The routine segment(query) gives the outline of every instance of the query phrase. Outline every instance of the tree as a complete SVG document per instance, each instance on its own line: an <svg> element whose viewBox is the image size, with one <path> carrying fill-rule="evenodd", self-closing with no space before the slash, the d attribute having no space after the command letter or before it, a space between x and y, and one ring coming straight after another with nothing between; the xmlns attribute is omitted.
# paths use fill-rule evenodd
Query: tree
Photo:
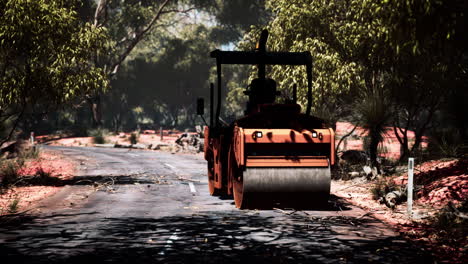
<svg viewBox="0 0 468 264"><path fill-rule="evenodd" d="M266 9L265 4L266 0L229 0L231 1L216 0L215 7L211 12L214 17L217 24L213 29L210 34L213 41L217 43L226 44L235 43L242 39L245 32L249 30L252 25L263 25L268 22L270 14Z"/></svg>
<svg viewBox="0 0 468 264"><path fill-rule="evenodd" d="M165 29L169 29L173 24L178 23L181 18L178 14L185 14L197 8L201 11L206 7L211 6L212 1L194 0L186 0L136 1L137 0L125 1L120 1L100 0L94 5L94 1L88 0L82 12L84 19L93 23L94 26L98 28L107 29L111 38L112 50L106 53L96 54L93 60L96 66L102 68L109 79L113 78L117 73L121 67L123 62L131 55L137 45L149 34L157 28ZM97 90L93 93L88 94L86 98L89 103L92 112L93 126L100 126L102 123L102 116L101 103L102 91Z"/></svg>
<svg viewBox="0 0 468 264"><path fill-rule="evenodd" d="M296 1L267 1L267 6L274 15L267 27L271 33L266 47L273 51L310 51L313 58L313 98L312 107L314 113L326 118L333 124L336 119L340 96L363 85L363 81L359 78L361 69L359 65L351 59L354 39L350 38L343 30L349 28L350 21L338 18L347 14L349 6L342 1L332 1L327 4L321 1L294 0ZM307 99L306 93L307 87L305 75L306 73L304 67L292 67L276 66L271 68L270 76L278 82L278 86L286 95L294 84L298 84L298 102L305 107ZM243 48L251 50L258 36L259 28L254 28L244 39Z"/></svg>
<svg viewBox="0 0 468 264"><path fill-rule="evenodd" d="M114 89L109 92L109 98L117 98L124 95L129 108L139 106L143 107L146 114L153 119L153 123L176 127L180 125L193 126L195 115L194 107L195 99L200 96L205 96L208 89L208 81L212 60L208 55L214 48L212 43L206 41L211 31L202 25L188 25L181 28L178 37L167 36L164 40L157 36L160 43L154 44L161 49L152 49L139 55L133 60L126 64L125 69L114 82ZM149 36L148 42L152 42L154 36Z"/></svg>
<svg viewBox="0 0 468 264"><path fill-rule="evenodd" d="M273 19L267 24L271 34L269 45L274 51L298 51L309 50L313 57L314 92L313 103L314 114L325 118L332 124L339 118L347 118L354 113L360 118L361 125L367 127L371 141L369 152L375 165L377 146L385 126L393 123L401 144L404 157L419 146L423 135L427 132L433 119L445 97L444 87L461 87L466 79L466 38L463 29L467 26L466 13L468 4L461 0L448 3L432 0L419 1L415 0L384 1L370 0L330 1L294 0L266 1L267 6L273 14ZM273 67L271 75L279 82L280 89L288 89L294 82L299 84L299 103L305 105L306 95L304 82L300 82L305 74L303 69L295 68ZM254 28L244 39L245 46L251 48L254 37L258 35L258 28ZM409 130L414 130L416 134L415 142L410 148L407 135Z"/></svg>
<svg viewBox="0 0 468 264"><path fill-rule="evenodd" d="M326 119L333 126L337 120L351 110L341 105L351 98L366 98L360 100L361 104L368 104L368 109L360 108L362 112L358 115L363 125L368 128L369 136L371 140L370 151L373 163L376 164L377 145L381 140L381 135L385 120L381 114L387 116L386 112L373 112L380 108L382 95L387 88L388 76L384 76L385 68L391 61L387 45L388 28L382 22L382 15L376 10L378 6L377 1L322 1L302 0L284 1L267 1L267 6L274 12L274 17L268 25L271 35L269 42L270 49L277 51L310 51L313 58L313 98L312 107L314 114ZM278 67L272 67L271 75L279 84L280 89L290 89L294 83L298 83L298 101L304 107L307 101L305 73L305 69L296 67ZM257 28L245 39L253 39L252 35L257 35Z"/></svg>
<svg viewBox="0 0 468 264"><path fill-rule="evenodd" d="M209 52L216 48L216 45L227 44L231 41L237 41L251 22L263 20L264 4L262 0L252 1L240 1L204 1L203 5L192 11L189 18L185 17L185 13L173 13L164 15L164 21L173 21L182 20L168 25L169 29L160 26L148 34L132 52L128 58L122 65L121 70L112 82L112 88L106 93L103 106L109 113L104 114L106 120L115 120L113 127L126 126L123 116L129 117L129 109L138 105L143 106L146 116L153 119L154 123L169 126L176 124L191 126L195 118L193 106L195 97L208 94L208 79L213 80L213 75L209 74L214 61L209 57ZM196 1L186 1L194 6ZM201 16L201 21L192 17ZM123 104L107 103L117 101ZM205 19L211 21L206 24Z"/></svg>
<svg viewBox="0 0 468 264"><path fill-rule="evenodd" d="M405 159L412 153L419 148L423 136L429 129L434 128L433 119L443 111L451 111L453 106L457 105L454 116L457 120L454 125L458 127L461 135L467 133L463 127L464 117L468 113L465 107L461 107L460 102L467 99L462 91L467 89L468 54L466 50L468 43L465 30L468 25L466 18L468 14L468 2L461 0L443 2L432 0L417 1L410 0L408 1L391 1L385 5L393 11L386 17L388 25L392 25L390 32L392 41L390 44L394 50L396 61L395 66L392 70L397 77L392 94L396 104L394 123L394 129L401 146L401 160ZM415 130L415 142L410 146L408 136L408 130ZM440 120L446 125L451 125L447 120ZM453 102L447 105L447 101Z"/></svg>
<svg viewBox="0 0 468 264"><path fill-rule="evenodd" d="M1 1L0 7L0 123L11 122L12 124L6 137L2 138L0 144L8 140L24 116L38 108L42 111L47 111L79 96L107 86L107 79L103 70L90 62L92 54L100 54L106 44L107 38L105 29L97 27L89 23L82 23L78 17L77 9L79 1L36 0L38 1L17 0L13 1Z"/></svg>

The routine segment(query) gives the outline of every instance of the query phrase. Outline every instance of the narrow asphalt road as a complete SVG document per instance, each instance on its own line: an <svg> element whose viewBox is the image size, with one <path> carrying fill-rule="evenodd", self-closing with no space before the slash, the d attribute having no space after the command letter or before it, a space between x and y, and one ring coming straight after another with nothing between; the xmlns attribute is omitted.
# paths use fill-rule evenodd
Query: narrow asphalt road
<svg viewBox="0 0 468 264"><path fill-rule="evenodd" d="M432 263L432 259L422 249L401 237L384 224L365 215L366 212L332 196L328 208L319 211L267 210L237 210L231 200L212 197L207 193L206 164L201 155L191 155L121 149L54 147L44 147L74 158L80 163L79 172L71 185L67 185L57 194L43 201L33 214L6 225L0 226L0 263L83 263L106 262L129 263L317 263Z"/></svg>

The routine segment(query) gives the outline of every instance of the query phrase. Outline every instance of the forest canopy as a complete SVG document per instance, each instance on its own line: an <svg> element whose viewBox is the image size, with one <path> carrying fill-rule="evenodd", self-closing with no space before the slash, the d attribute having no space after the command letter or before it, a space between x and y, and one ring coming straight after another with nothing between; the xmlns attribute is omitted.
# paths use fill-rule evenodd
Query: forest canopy
<svg viewBox="0 0 468 264"><path fill-rule="evenodd" d="M379 0L277 0L234 1L208 0L120 1L116 0L57 1L46 0L8 0L0 2L0 135L3 142L16 134L21 137L30 132L51 133L60 130L82 135L90 128L100 128L117 132L160 127L184 129L204 124L194 115L196 97L208 98L209 84L215 80L214 62L208 55L214 49L252 50L261 30L268 29L270 33L267 49L273 51L310 51L313 58L313 114L326 120L332 128L339 120L358 124L369 131L369 151L374 159L385 128L391 127L397 132L404 157L417 151L424 135L442 143L450 133L449 143L462 142L467 138L468 113L464 105L468 98L468 62L466 29L468 5L466 1L406 0L385 1ZM229 122L243 113L246 98L243 92L255 73L255 67L231 66L223 70L223 107L222 118ZM297 83L299 104L306 106L305 70L299 67L271 67L266 74L276 80L281 93L278 102L291 95L291 87ZM415 131L415 142L409 142L408 132Z"/></svg>

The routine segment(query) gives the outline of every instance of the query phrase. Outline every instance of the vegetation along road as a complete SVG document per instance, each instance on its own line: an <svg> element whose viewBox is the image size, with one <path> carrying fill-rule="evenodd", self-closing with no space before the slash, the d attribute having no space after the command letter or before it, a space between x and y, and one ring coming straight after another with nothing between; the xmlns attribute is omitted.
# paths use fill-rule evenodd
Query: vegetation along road
<svg viewBox="0 0 468 264"><path fill-rule="evenodd" d="M48 147L80 161L79 172L72 182L55 195L43 201L40 206L40 212L9 226L2 226L0 230L0 251L3 263L71 263L87 261L108 261L142 263L147 261L166 263L218 263L222 262L291 263L427 263L432 261L421 249L400 237L384 224L366 215L364 211L343 201L336 196L332 196L326 209L297 211L287 209L255 210L237 210L231 200L209 196L206 175L206 164L201 155L98 148Z"/></svg>

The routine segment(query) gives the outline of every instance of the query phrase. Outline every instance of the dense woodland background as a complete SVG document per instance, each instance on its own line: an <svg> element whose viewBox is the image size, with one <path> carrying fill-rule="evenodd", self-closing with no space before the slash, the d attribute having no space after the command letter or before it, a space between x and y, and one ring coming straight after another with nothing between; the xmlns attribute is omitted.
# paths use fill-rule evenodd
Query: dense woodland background
<svg viewBox="0 0 468 264"><path fill-rule="evenodd" d="M271 31L267 47L271 51L311 51L314 60L313 75L313 114L325 119L333 128L337 121L349 121L368 130L367 149L373 159L377 154L377 147L387 127L395 130L401 145L402 159L419 151L423 135L430 139L428 152L442 156L459 156L466 153L468 132L468 40L468 2L464 0L443 1L437 0L238 0L227 1L215 0L81 0L0 0L0 142L28 136L32 130L37 134L56 133L84 136L96 129L114 132L165 128L190 129L203 123L195 114L196 97L209 97L209 83L215 81L215 64L208 53L215 49L252 50L262 28ZM223 95L224 99L222 118L228 122L242 115L246 99L242 92L254 75L255 67L230 66L224 68ZM272 67L266 72L277 81L282 94L279 103L291 96L292 84L298 83L300 104L305 106L305 70L297 67ZM415 137L410 140L408 131L415 131Z"/></svg>

